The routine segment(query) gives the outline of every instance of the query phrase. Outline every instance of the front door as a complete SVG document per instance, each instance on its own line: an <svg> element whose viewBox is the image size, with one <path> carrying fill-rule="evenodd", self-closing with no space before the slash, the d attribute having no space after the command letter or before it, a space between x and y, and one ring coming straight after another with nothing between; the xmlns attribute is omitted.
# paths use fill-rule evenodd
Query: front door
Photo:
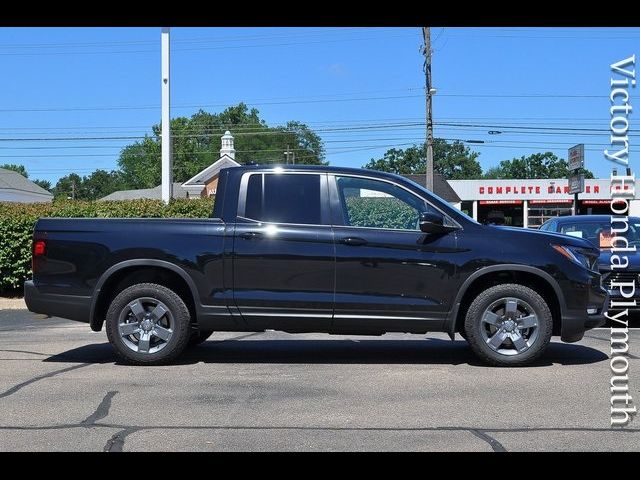
<svg viewBox="0 0 640 480"><path fill-rule="evenodd" d="M257 330L268 328L287 330L324 330L331 324L335 278L335 251L329 217L327 178L326 173L306 172L293 173L254 172L245 174L241 181L238 215L234 236L233 275L235 304L247 325Z"/></svg>
<svg viewBox="0 0 640 480"><path fill-rule="evenodd" d="M450 307L451 292L447 291L452 283L447 280L455 274L455 265L449 260L456 249L456 234L426 234L419 230L419 214L435 208L412 192L390 181L354 176L329 175L336 246L336 291L334 317L334 327L348 329L357 328L408 331L417 326L437 329L441 328Z"/></svg>

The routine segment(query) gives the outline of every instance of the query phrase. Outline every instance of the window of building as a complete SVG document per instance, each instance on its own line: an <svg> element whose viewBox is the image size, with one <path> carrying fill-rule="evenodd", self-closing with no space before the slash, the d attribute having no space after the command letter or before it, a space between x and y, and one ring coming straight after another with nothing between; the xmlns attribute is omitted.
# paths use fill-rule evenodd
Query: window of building
<svg viewBox="0 0 640 480"><path fill-rule="evenodd" d="M572 203L558 204L534 204L531 202L529 207L528 218L528 228L538 228L549 219L561 216L571 215L572 211Z"/></svg>

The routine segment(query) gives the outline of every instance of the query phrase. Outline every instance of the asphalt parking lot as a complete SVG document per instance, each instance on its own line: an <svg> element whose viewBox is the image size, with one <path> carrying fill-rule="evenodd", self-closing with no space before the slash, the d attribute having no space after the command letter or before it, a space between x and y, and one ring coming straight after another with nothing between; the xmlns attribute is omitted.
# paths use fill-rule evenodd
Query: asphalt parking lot
<svg viewBox="0 0 640 480"><path fill-rule="evenodd" d="M216 451L380 450L419 451L513 451L532 450L627 451L640 449L640 425L637 419L624 429L612 429L609 424L609 393L608 330L593 330L578 344L563 344L556 336L542 360L530 368L499 369L480 366L462 338L452 342L442 334L420 335L390 334L380 337L293 335L280 332L214 334L211 340L189 351L176 366L136 367L117 364L104 332L92 333L86 325L59 319L45 319L23 310L0 310L0 451L158 451L181 450ZM630 332L630 389L636 403L640 400L640 330Z"/></svg>

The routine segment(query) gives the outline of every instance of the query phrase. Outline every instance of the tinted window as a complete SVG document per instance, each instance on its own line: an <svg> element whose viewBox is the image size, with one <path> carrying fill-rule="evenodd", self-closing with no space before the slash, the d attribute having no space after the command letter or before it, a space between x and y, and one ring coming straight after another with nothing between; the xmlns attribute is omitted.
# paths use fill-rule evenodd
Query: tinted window
<svg viewBox="0 0 640 480"><path fill-rule="evenodd" d="M636 246L640 245L640 223L631 219L629 219L627 232L622 232L624 225L622 222L615 222L613 225L617 231L612 231L611 226L611 222L598 222L570 223L562 224L560 228L560 233L586 239L590 241L601 248L611 248L611 244L612 238L616 236L625 237L629 242L629 246Z"/></svg>
<svg viewBox="0 0 640 480"><path fill-rule="evenodd" d="M345 225L359 227L399 229L408 230L419 230L419 214L433 209L424 200L393 184L381 181L351 177L337 177L337 184L342 207L343 220Z"/></svg>
<svg viewBox="0 0 640 480"><path fill-rule="evenodd" d="M245 217L260 221L280 223L313 224L321 224L320 175L294 174L255 174L250 176L248 184L245 212Z"/></svg>
<svg viewBox="0 0 640 480"><path fill-rule="evenodd" d="M556 220L552 220L543 224L540 228L540 230L553 232L556 231L557 226L557 222Z"/></svg>

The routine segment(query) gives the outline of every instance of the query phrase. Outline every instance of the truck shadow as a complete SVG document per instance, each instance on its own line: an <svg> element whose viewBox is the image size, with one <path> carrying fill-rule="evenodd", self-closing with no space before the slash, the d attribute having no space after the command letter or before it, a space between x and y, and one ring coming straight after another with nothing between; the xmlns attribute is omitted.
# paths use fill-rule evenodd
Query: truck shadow
<svg viewBox="0 0 640 480"><path fill-rule="evenodd" d="M310 340L306 339L278 340L256 340L246 341L230 339L221 341L209 341L186 351L173 365L188 365L200 363L224 364L233 363L349 364L440 364L482 366L483 364L475 357L466 341L454 341L438 339L412 340ZM608 356L601 351L584 345L552 342L541 359L534 363L533 367L549 366L554 364L569 365L581 365L597 363L608 360ZM113 363L120 364L109 343L87 345L66 351L47 358L44 362Z"/></svg>

